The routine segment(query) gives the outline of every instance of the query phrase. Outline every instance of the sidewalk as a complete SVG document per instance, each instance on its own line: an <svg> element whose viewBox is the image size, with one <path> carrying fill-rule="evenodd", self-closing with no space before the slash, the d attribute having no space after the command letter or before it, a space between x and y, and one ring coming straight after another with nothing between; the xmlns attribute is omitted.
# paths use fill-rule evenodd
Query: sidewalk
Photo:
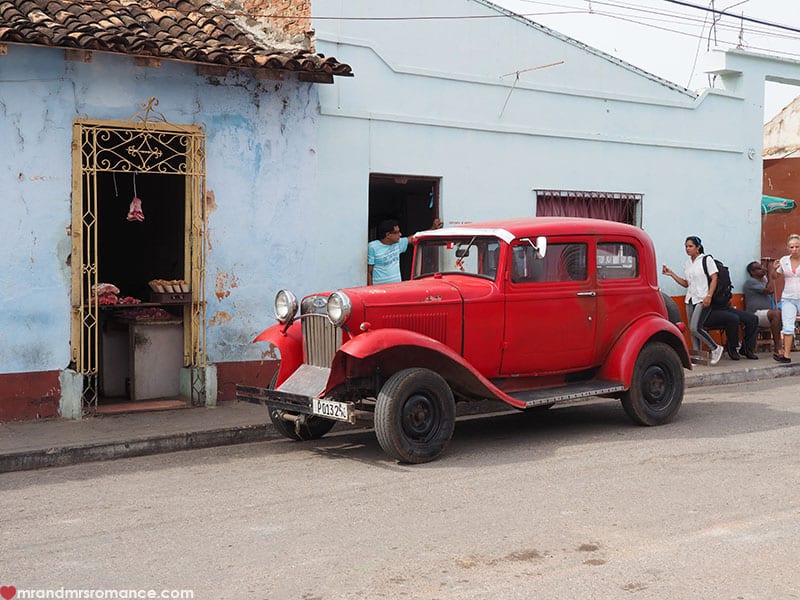
<svg viewBox="0 0 800 600"><path fill-rule="evenodd" d="M0 473L97 461L275 439L281 437L270 423L264 407L247 403L227 402L213 408L194 408L149 412L141 412L85 418L79 421L61 419L0 423ZM769 353L763 353L758 361L750 360L731 361L726 357L716 366L695 365L695 369L686 372L686 388L722 385L800 375L800 355L797 361L787 365L776 363ZM493 402L490 410L506 406Z"/></svg>

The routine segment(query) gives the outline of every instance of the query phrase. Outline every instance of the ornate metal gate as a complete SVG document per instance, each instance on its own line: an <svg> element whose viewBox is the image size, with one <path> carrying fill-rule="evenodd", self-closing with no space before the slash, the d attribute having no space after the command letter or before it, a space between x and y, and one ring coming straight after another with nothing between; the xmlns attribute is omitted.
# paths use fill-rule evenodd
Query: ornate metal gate
<svg viewBox="0 0 800 600"><path fill-rule="evenodd" d="M179 175L185 177L185 193L184 272L193 292L192 303L183 308L184 349L183 356L184 367L191 367L191 399L193 404L200 403L205 394L205 222L205 137L201 127L196 125L172 125L152 108L158 101L153 98L143 104L143 110L126 122L97 121L78 119L73 124L72 247L72 287L71 356L75 369L84 376L82 403L84 412L96 411L99 392L99 317L97 303L92 301L93 288L98 284L98 265L102 258L102 249L98 247L98 189L97 174L102 173L125 173Z"/></svg>

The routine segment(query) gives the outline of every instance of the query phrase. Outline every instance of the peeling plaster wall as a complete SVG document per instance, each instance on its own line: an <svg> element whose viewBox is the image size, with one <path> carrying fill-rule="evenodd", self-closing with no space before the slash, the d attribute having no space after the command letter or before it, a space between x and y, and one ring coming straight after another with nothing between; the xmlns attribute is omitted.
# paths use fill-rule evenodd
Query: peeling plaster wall
<svg viewBox="0 0 800 600"><path fill-rule="evenodd" d="M194 66L163 61L161 68L136 67L129 58L95 54L91 62L66 62L62 51L9 44L8 55L0 57L0 135L5 145L0 167L0 188L3 192L4 219L0 220L0 287L0 374L65 369L69 362L71 268L66 263L72 247L66 230L71 221L72 125L75 118L126 121L141 108L140 103L153 95L160 101L156 108L172 123L203 124L207 137L208 241L207 264L207 350L209 362L259 359L259 350L250 343L254 336L271 322L273 287L287 269L298 270L302 265L297 246L304 246L304 204L315 195L317 88L309 83L264 81L233 71L225 77L198 77Z"/></svg>

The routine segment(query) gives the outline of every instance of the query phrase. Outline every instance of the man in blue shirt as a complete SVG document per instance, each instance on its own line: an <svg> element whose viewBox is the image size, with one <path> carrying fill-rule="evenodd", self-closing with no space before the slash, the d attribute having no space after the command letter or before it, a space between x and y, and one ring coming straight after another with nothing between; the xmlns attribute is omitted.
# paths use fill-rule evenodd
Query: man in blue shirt
<svg viewBox="0 0 800 600"><path fill-rule="evenodd" d="M372 285L401 282L400 263L400 254L406 251L415 240L415 236L403 237L398 222L394 220L385 220L380 223L378 230L379 239L369 242L368 249L367 285ZM430 229L436 229L443 226L439 219L435 219Z"/></svg>

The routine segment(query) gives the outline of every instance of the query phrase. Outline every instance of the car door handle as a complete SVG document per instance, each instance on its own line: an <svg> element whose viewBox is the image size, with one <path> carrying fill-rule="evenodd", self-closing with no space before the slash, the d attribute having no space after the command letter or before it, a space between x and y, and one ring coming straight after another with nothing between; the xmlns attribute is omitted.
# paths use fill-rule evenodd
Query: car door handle
<svg viewBox="0 0 800 600"><path fill-rule="evenodd" d="M593 297L597 296L595 291L583 291L581 292L577 292L576 295L579 296L584 296Z"/></svg>

